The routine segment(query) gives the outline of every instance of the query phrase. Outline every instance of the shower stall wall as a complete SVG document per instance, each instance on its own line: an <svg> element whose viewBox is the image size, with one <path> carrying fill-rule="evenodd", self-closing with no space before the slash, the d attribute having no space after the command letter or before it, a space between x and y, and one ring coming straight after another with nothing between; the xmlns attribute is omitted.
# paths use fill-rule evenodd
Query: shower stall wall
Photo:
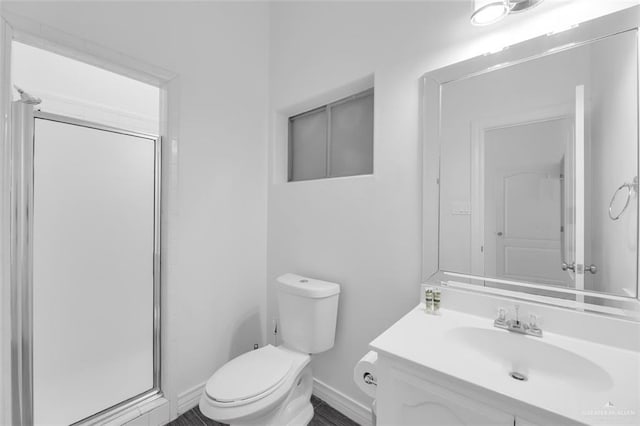
<svg viewBox="0 0 640 426"><path fill-rule="evenodd" d="M156 137L32 110L33 106L17 101L13 107L14 193L12 227L13 313L14 323L12 353L15 369L13 380L14 400L13 411L16 424L64 425L98 421L129 405L160 394L160 290L160 140Z"/></svg>

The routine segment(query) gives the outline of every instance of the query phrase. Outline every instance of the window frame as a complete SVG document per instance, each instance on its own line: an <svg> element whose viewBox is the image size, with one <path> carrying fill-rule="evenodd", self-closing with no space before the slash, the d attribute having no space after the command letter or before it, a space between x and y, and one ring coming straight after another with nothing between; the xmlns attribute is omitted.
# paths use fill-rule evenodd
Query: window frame
<svg viewBox="0 0 640 426"><path fill-rule="evenodd" d="M364 173L336 176L332 176L331 172L332 124L331 116L333 108L348 102L369 96L373 96L374 108L373 113L375 117L375 91L373 86L362 91L323 105L305 111L288 117L287 120L287 183L310 181L334 178L344 178L348 177L373 175L373 167L375 152L372 152L372 158L371 173ZM294 159L293 153L294 149L293 132L293 124L294 120L310 115L319 113L323 111L326 113L326 123L327 128L325 145L326 149L325 168L325 172L324 176L311 178L299 179L293 179ZM374 141L372 137L372 150ZM375 120L374 118L373 123L375 128Z"/></svg>

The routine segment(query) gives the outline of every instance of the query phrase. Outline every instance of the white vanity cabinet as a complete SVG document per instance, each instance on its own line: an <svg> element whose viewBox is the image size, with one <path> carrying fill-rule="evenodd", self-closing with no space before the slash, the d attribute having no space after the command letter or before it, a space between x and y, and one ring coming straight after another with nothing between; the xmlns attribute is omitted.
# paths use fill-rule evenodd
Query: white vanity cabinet
<svg viewBox="0 0 640 426"><path fill-rule="evenodd" d="M376 372L377 384L376 393L378 425L490 425L494 426L629 425L640 425L640 402L637 397L639 385L629 377L639 377L640 353L547 332L543 338L519 335L493 326L493 320L456 311L441 309L440 315L427 315L422 306L417 306L370 343L370 348L377 352ZM584 321L587 317L570 319L567 315L562 321ZM516 380L511 372L520 373L526 380Z"/></svg>
<svg viewBox="0 0 640 426"><path fill-rule="evenodd" d="M436 426L449 425L454 426L481 425L514 426L514 416L430 382L421 377L418 373L399 368L391 363L383 377L379 378L378 395L378 425L415 425Z"/></svg>
<svg viewBox="0 0 640 426"><path fill-rule="evenodd" d="M640 377L640 351L632 351L557 334L547 330L542 338L518 334L494 327L492 319L442 308L439 315L427 315L420 304L370 343L370 349L377 352L376 372L377 380L376 397L378 424L398 426L409 425L488 425L496 426L627 425L640 425L640 401L637 397L640 385L634 378ZM559 311L557 320L577 326L589 319L587 315ZM616 320L615 325L598 318L598 325L606 329L619 329L622 325ZM517 373L526 380L517 380L512 373ZM451 303L452 294L446 294L447 300Z"/></svg>
<svg viewBox="0 0 640 426"><path fill-rule="evenodd" d="M378 360L377 425L468 426L529 426L577 424L566 419L546 413L540 413L510 404L493 397L490 392L465 384L458 385L434 371L432 377L427 370L390 357L381 356Z"/></svg>

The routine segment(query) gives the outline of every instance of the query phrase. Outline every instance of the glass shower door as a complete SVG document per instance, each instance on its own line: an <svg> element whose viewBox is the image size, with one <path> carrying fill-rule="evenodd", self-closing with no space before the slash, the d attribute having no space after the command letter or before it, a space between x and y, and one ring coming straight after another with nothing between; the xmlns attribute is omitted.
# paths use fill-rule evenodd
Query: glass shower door
<svg viewBox="0 0 640 426"><path fill-rule="evenodd" d="M158 274L159 141L153 137L99 126L67 118L36 112L34 120L33 157L33 288L32 294L33 412L34 424L69 425L145 393L158 388L157 328Z"/></svg>

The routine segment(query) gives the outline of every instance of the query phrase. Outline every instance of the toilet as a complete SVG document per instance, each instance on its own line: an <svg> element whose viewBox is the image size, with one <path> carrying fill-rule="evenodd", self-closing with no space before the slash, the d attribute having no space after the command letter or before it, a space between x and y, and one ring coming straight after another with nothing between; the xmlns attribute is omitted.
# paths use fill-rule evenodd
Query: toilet
<svg viewBox="0 0 640 426"><path fill-rule="evenodd" d="M277 278L277 289L279 320L279 332L282 342L280 346L267 345L234 358L218 369L208 381L199 403L200 411L213 420L234 425L307 425L313 416L313 408L310 401L313 383L313 378L310 363L310 354L318 353L331 349L334 343L340 285L333 283L312 279L289 273Z"/></svg>

